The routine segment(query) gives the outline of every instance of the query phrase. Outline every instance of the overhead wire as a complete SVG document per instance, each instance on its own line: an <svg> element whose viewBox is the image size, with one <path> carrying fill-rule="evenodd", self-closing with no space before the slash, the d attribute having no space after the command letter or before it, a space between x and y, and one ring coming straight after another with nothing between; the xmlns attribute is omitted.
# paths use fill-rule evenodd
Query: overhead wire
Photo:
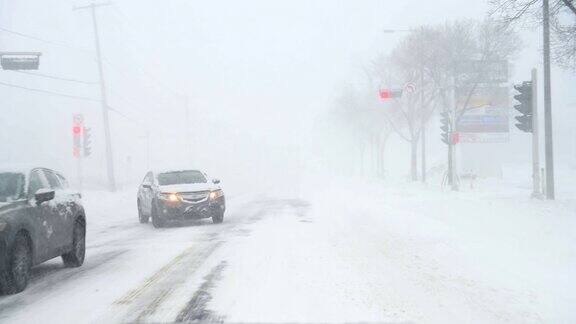
<svg viewBox="0 0 576 324"><path fill-rule="evenodd" d="M63 81L71 82L89 85L97 85L98 83L99 82L94 82L86 81L75 79L56 76L45 74L34 72L25 71L17 70L10 70L13 72L29 75L41 77L46 78Z"/></svg>
<svg viewBox="0 0 576 324"><path fill-rule="evenodd" d="M173 95L179 98L185 97L184 95L166 84L137 65L136 69L138 72L150 80L154 82L158 86L169 92ZM142 32L141 28L137 28L131 20L121 9L114 5L112 8L113 13L115 13L121 21L125 22L135 33L141 34ZM129 39L124 38L124 42L130 42L134 46L138 48L142 52L147 52L148 50L139 42L133 38Z"/></svg>
<svg viewBox="0 0 576 324"><path fill-rule="evenodd" d="M64 97L72 99L88 101L96 102L100 102L100 100L92 98L73 95L66 94L47 90L27 87L13 84L7 83L0 81L0 85L7 87L15 88L33 92L41 93L56 96Z"/></svg>
<svg viewBox="0 0 576 324"><path fill-rule="evenodd" d="M0 31L18 36L29 39L56 46L64 47L69 49L73 49L79 51L89 53L94 53L94 51L82 48L77 47L66 43L58 42L49 40L25 33L20 32L5 28L0 26Z"/></svg>

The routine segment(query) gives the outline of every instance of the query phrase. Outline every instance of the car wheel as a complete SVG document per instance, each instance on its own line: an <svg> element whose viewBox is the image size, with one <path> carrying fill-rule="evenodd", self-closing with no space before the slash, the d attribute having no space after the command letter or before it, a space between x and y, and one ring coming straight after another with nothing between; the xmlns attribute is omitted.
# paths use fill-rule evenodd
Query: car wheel
<svg viewBox="0 0 576 324"><path fill-rule="evenodd" d="M9 257L9 261L7 269L2 273L0 282L1 284L3 293L8 294L13 294L21 292L26 288L29 279L32 262L31 248L25 235L18 235L15 241Z"/></svg>
<svg viewBox="0 0 576 324"><path fill-rule="evenodd" d="M153 205L151 213L152 223L155 228L160 228L164 226L164 224L163 220L159 217L156 206L154 205Z"/></svg>
<svg viewBox="0 0 576 324"><path fill-rule="evenodd" d="M218 224L223 222L224 214L224 212L222 211L216 211L212 217L212 218L214 224Z"/></svg>
<svg viewBox="0 0 576 324"><path fill-rule="evenodd" d="M85 223L81 220L77 220L74 227L73 234L73 246L71 251L62 255L62 259L66 267L78 267L82 265L84 261L85 257Z"/></svg>
<svg viewBox="0 0 576 324"><path fill-rule="evenodd" d="M139 222L142 223L148 223L150 217L143 214L143 211L142 213L140 202L138 202L138 210Z"/></svg>

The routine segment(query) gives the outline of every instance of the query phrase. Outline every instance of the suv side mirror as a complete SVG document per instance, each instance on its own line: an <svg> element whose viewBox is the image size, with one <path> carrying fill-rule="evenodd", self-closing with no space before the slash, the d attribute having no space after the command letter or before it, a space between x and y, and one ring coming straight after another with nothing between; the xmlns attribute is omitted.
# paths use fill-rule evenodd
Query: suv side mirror
<svg viewBox="0 0 576 324"><path fill-rule="evenodd" d="M218 179L214 179L211 181L215 184L219 184L221 181Z"/></svg>
<svg viewBox="0 0 576 324"><path fill-rule="evenodd" d="M51 189L48 189L42 188L37 190L34 196L36 201L36 204L39 205L44 202L54 199L55 195L55 191Z"/></svg>
<svg viewBox="0 0 576 324"><path fill-rule="evenodd" d="M147 189L152 189L152 186L149 184L142 184L142 188Z"/></svg>

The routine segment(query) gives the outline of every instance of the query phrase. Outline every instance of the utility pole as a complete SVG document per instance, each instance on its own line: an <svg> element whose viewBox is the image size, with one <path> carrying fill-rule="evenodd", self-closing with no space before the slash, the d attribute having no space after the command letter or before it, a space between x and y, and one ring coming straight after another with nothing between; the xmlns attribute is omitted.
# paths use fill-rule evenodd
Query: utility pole
<svg viewBox="0 0 576 324"><path fill-rule="evenodd" d="M191 136L190 131L191 127L190 122L190 102L189 97L185 96L185 132L186 144L187 160L192 163L192 151Z"/></svg>
<svg viewBox="0 0 576 324"><path fill-rule="evenodd" d="M421 124L421 135L422 153L421 151L422 159L421 165L422 169L422 177L421 179L423 183L426 183L426 117L428 116L424 116L424 60L423 31L423 27L420 28L419 42L419 46L420 82L420 110L422 115Z"/></svg>
<svg viewBox="0 0 576 324"><path fill-rule="evenodd" d="M107 103L107 99L105 82L101 51L96 12L96 7L109 6L111 3L99 3L101 4L91 3L90 5L78 7L75 7L74 10L89 9L91 12L92 20L93 24L94 38L96 50L97 62L99 73L99 78L101 97L101 101L103 121L105 140L105 147L107 167L108 186L110 191L116 191L116 185L114 173L114 166L112 146L109 117L109 108Z"/></svg>
<svg viewBox="0 0 576 324"><path fill-rule="evenodd" d="M422 158L422 179L421 179L423 183L426 183L426 118L423 114L421 122L421 130L422 152L421 151ZM424 89L423 66L421 66L420 71L420 95L421 109L421 113L424 114Z"/></svg>
<svg viewBox="0 0 576 324"><path fill-rule="evenodd" d="M542 194L540 188L540 177L539 154L539 144L538 121L538 116L537 93L537 71L534 67L531 72L532 98L532 142L533 176L533 189L532 198L541 198Z"/></svg>
<svg viewBox="0 0 576 324"><path fill-rule="evenodd" d="M456 82L454 77L452 80L452 84L450 96L451 124L451 128L453 133L451 135L451 148L450 152L451 166L451 191L459 191L458 183L459 181L456 162L456 146L455 135L457 127L457 120L458 114L456 108L456 102L457 104L456 95Z"/></svg>
<svg viewBox="0 0 576 324"><path fill-rule="evenodd" d="M549 0L543 0L543 43L544 87L544 110L545 132L545 148L546 170L546 198L551 200L555 199L554 182L554 168L553 149L552 122L551 99L550 50L550 33L549 10Z"/></svg>

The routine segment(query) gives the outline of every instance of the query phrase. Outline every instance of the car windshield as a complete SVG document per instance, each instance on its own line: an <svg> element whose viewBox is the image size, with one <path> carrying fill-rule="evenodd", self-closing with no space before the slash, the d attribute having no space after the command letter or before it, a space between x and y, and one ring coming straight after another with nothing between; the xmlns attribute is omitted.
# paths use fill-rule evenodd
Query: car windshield
<svg viewBox="0 0 576 324"><path fill-rule="evenodd" d="M189 184L198 183L206 183L207 181L205 177L201 172L193 170L188 171L177 171L162 173L157 176L159 185Z"/></svg>
<svg viewBox="0 0 576 324"><path fill-rule="evenodd" d="M20 197L23 191L24 183L24 176L19 173L12 173L6 172L4 173L0 173L0 202L5 202L10 201L16 199Z"/></svg>

